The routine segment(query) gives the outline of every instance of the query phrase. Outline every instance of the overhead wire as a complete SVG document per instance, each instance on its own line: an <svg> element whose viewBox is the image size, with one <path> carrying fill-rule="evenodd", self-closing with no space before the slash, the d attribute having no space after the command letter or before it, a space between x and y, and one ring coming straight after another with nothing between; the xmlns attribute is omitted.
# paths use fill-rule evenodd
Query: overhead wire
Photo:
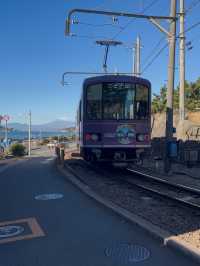
<svg viewBox="0 0 200 266"><path fill-rule="evenodd" d="M143 74L153 63L160 55L166 48L168 45L168 43L165 44L153 57L153 55L162 42L164 41L165 37L162 37L152 50L145 60L145 61L152 60L143 68L142 73ZM121 28L120 31L115 34L111 39L112 40L113 40L117 37L132 23L134 19L131 20L124 26L119 27ZM77 37L91 39L101 38L105 38L105 36L97 36L81 35L77 35L73 34L72 37ZM200 0L195 0L186 10L186 14L187 14L192 11L193 8L200 4ZM79 22L79 24L83 24L84 25L97 27L106 26L115 26L112 24L93 24L89 23ZM149 9L159 1L160 0L153 0L151 3L142 10L142 13L146 12ZM190 31L196 27L200 25L200 21L191 26L187 29L186 29L184 33L186 33ZM178 36L175 38L179 38L179 34Z"/></svg>
<svg viewBox="0 0 200 266"><path fill-rule="evenodd" d="M71 37L75 37L80 38L89 39L96 40L97 38L104 39L107 37L103 36L99 36L95 35L97 36L87 35L82 35L73 33L72 35L71 33Z"/></svg>
<svg viewBox="0 0 200 266"><path fill-rule="evenodd" d="M144 68L141 73L143 74L153 63L160 55L165 49L166 47L167 49L168 44L167 44L163 46L156 54L152 59ZM186 15L190 12L191 12L193 8L197 6L199 3L200 5L200 0L196 0L198 1L193 1L193 3L188 7L190 8L186 9ZM186 33L192 30L198 26L200 26L200 21L198 22L197 22L192 25L183 32ZM156 45L153 50L153 51L157 49L157 48L164 39L163 37ZM147 61L153 56L153 52L152 55L149 55ZM176 39L180 37L180 35L177 35Z"/></svg>
<svg viewBox="0 0 200 266"><path fill-rule="evenodd" d="M167 48L168 44L165 44L158 52L153 58L144 68L141 73L143 74L153 63L166 48ZM191 26L184 31L184 33L186 33L190 31L195 28L195 27L200 26L200 21L196 23ZM176 37L177 40L180 36L180 35L179 33Z"/></svg>
<svg viewBox="0 0 200 266"><path fill-rule="evenodd" d="M88 23L77 21L75 21L74 24L85 25L85 26L98 27L102 27L109 26L113 27L122 28L122 26L116 25L112 23L97 24Z"/></svg>
<svg viewBox="0 0 200 266"><path fill-rule="evenodd" d="M77 22L75 19L74 24L78 24L87 26L96 27L103 27L108 26L115 27L121 29L122 27L118 25L115 25L112 23L97 24L89 23L81 22L77 20ZM71 37L75 37L89 39L93 39L100 38L107 39L107 36L94 36L86 35L72 34ZM96 6L94 9L99 9L106 4L104 4L100 3L102 4ZM114 0L109 0L110 2ZM105 2L104 0L103 2Z"/></svg>
<svg viewBox="0 0 200 266"><path fill-rule="evenodd" d="M125 26L119 26L109 23L111 24L96 24L80 22L77 21L77 24L80 24L90 26L96 27L111 26L120 28L119 32L114 35L111 39L112 40L116 39L121 33L122 32L132 23L134 19L130 20ZM72 37L77 37L91 39L95 39L95 37L98 38L99 36L80 35L78 34L72 34ZM153 0L151 3L144 8L143 9L141 13L143 13L147 11L148 10L160 0ZM99 7L103 4L99 5L96 9L101 8ZM102 36L100 37L105 38L107 38L108 37ZM76 25L76 20L75 23Z"/></svg>
<svg viewBox="0 0 200 266"><path fill-rule="evenodd" d="M142 69L141 74L143 74L153 63L160 55L166 48L168 45L168 43L166 43L156 54L148 64Z"/></svg>
<svg viewBox="0 0 200 266"><path fill-rule="evenodd" d="M192 11L193 9L194 8L198 5L200 4L200 0L194 0L188 8L186 9L185 14L188 15L188 13ZM189 51L193 49L193 47L192 43L198 40L200 36L199 36L195 38L194 38L190 41L186 43L187 49L186 51ZM195 27L199 25L198 21L197 23L196 23L189 28L194 29L192 28ZM188 29L188 30L189 31L191 29Z"/></svg>
<svg viewBox="0 0 200 266"><path fill-rule="evenodd" d="M200 25L200 21L197 22L192 25L187 29L183 32L186 33L190 31Z"/></svg>
<svg viewBox="0 0 200 266"><path fill-rule="evenodd" d="M185 14L187 14L192 11L192 9L198 5L199 3L200 5L200 0L196 0L192 2L190 6L186 9Z"/></svg>
<svg viewBox="0 0 200 266"><path fill-rule="evenodd" d="M150 60L150 59L154 54L157 50L158 48L165 39L165 37L162 37L156 44L149 53L143 61L145 62Z"/></svg>
<svg viewBox="0 0 200 266"><path fill-rule="evenodd" d="M126 24L125 23L125 27L124 25L121 30L114 35L111 39L113 40L117 38L130 24L132 24L135 19L134 18L132 19ZM161 0L153 0L150 4L143 9L141 13L142 14L148 10L159 1Z"/></svg>

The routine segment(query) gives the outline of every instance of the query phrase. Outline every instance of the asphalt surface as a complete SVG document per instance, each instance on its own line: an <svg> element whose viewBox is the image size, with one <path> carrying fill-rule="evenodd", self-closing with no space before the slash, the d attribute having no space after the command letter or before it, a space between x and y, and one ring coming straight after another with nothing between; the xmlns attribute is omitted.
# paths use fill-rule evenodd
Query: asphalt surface
<svg viewBox="0 0 200 266"><path fill-rule="evenodd" d="M165 266L170 265L192 266L197 265L189 259L178 253L163 246L140 228L126 221L120 217L89 198L81 192L64 178L61 174L57 172L52 156L43 151L42 156L38 150L36 155L31 159L6 169L4 172L0 173L0 223L9 221L13 221L13 225L19 225L24 228L24 232L19 235L23 239L17 241L11 237L0 237L0 266L113 266L132 265ZM35 196L47 193L61 193L64 198L43 201L35 200ZM37 222L37 227L32 230L26 220L17 221L23 219L28 219L29 222L31 217ZM24 239L23 237L31 234L36 236L34 238ZM43 234L37 236L38 226Z"/></svg>

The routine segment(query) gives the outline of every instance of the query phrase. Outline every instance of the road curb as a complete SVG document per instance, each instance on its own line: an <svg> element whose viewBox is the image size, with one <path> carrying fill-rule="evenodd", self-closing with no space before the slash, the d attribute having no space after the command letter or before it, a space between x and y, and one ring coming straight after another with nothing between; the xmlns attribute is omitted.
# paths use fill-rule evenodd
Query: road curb
<svg viewBox="0 0 200 266"><path fill-rule="evenodd" d="M58 169L66 178L69 181L88 196L106 207L110 209L127 220L137 225L143 229L155 238L163 243L164 245L174 249L189 257L199 263L200 263L200 250L191 246L191 245L177 238L177 236L172 236L171 233L164 230L155 225L141 217L138 216L108 200L104 198L91 189L88 185L85 184L76 177L76 173L66 167L56 164Z"/></svg>

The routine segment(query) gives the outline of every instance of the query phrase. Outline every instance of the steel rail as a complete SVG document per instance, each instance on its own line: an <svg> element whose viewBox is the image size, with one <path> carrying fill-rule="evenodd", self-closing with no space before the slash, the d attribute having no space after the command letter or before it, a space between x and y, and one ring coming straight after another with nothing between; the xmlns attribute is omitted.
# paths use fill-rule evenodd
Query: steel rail
<svg viewBox="0 0 200 266"><path fill-rule="evenodd" d="M103 168L95 165L95 166L90 164L89 162L81 161L83 162L87 168L91 169L96 172L99 173L108 179L114 180L115 181L119 181L138 188L148 193L153 194L157 197L166 199L172 201L176 202L179 205L183 207L192 208L196 210L200 211L200 204L193 203L186 200L175 197L154 189L141 184L136 183L132 180L128 179L127 176L122 177L118 175L114 175L111 173L111 169L109 167L109 172ZM74 170L72 166L67 165L67 167L74 176L76 176L78 179L86 184L80 174L79 174ZM175 185L174 188L184 189L188 189L187 192L193 192L197 194L196 191L200 192L199 191L194 189L194 191L190 188L184 187L180 187L177 185ZM171 183L165 182L166 181L162 182L162 185L171 185ZM141 175L142 175L141 171L136 173ZM157 182L157 178L153 180ZM130 178L130 174L128 177Z"/></svg>
<svg viewBox="0 0 200 266"><path fill-rule="evenodd" d="M146 191L154 194L162 198L165 198L169 200L177 202L179 205L183 205L188 208L188 207L200 211L200 203L199 205L195 203L190 202L186 200L181 199L177 197L175 197L168 195L167 194L151 188L147 187L143 185L134 183L135 182L128 181L126 181L130 184L137 187L142 189Z"/></svg>
<svg viewBox="0 0 200 266"><path fill-rule="evenodd" d="M191 199L195 200L195 196L198 195L200 201L200 190L178 184L175 184L150 175L137 171L131 169L131 172L133 172L136 174L146 178L150 182L152 181L158 184L159 186L159 184L170 187L172 190L175 189L179 189L179 193L185 193L183 192L189 193L193 193L195 194L191 195ZM160 191L157 190L144 185L135 183L133 179L132 180L128 180L126 181L135 186L145 189L145 190L153 193L165 198L173 200L179 203L191 208L191 207L197 210L197 208L200 212L200 204L197 204L188 200L182 199L181 198L172 196L165 193L160 190Z"/></svg>
<svg viewBox="0 0 200 266"><path fill-rule="evenodd" d="M196 194L200 196L200 190L198 189L197 189L180 184L176 184L160 178L158 177L153 176L153 175L142 172L134 169L128 168L127 169L127 170L133 173L135 173L144 177L147 179L152 180L156 182L170 186L173 188L176 188L181 189L187 192L191 192Z"/></svg>

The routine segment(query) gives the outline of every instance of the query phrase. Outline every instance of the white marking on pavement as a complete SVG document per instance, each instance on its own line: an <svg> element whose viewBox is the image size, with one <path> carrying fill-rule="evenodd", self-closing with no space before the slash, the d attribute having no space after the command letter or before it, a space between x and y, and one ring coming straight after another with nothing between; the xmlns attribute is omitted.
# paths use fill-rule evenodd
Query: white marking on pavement
<svg viewBox="0 0 200 266"><path fill-rule="evenodd" d="M9 226L4 226L0 227L0 238L12 237L20 234L24 232L24 228L21 226L17 226L7 225Z"/></svg>
<svg viewBox="0 0 200 266"><path fill-rule="evenodd" d="M38 200L52 200L59 199L63 198L63 194L59 193L54 193L50 194L43 194L35 196L35 199Z"/></svg>

